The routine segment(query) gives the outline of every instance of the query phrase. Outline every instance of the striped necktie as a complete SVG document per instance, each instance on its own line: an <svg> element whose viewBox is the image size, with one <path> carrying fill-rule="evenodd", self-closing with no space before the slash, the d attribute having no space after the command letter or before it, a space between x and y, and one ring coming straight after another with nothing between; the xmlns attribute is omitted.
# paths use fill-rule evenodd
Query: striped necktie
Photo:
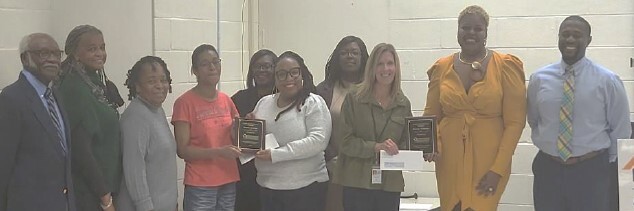
<svg viewBox="0 0 634 211"><path fill-rule="evenodd" d="M54 97L50 88L47 88L47 89L44 95L46 99L47 107L48 112L55 127L60 141L60 144L65 155L67 151L67 147L64 139L62 135L62 130L61 123L58 116L56 110L55 112L55 107L56 103Z"/></svg>
<svg viewBox="0 0 634 211"><path fill-rule="evenodd" d="M567 66L564 74L563 95L559 118L560 118L559 134L557 142L557 146L559 155L564 161L570 158L572 154L572 149L571 142L573 135L573 126L572 128L574 97L574 92L575 84L574 71L571 66Z"/></svg>

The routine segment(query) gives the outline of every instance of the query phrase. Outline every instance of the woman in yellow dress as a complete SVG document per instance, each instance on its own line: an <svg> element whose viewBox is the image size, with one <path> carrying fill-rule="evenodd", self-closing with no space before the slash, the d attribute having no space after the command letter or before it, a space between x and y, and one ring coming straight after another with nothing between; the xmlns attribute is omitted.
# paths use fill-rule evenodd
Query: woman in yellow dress
<svg viewBox="0 0 634 211"><path fill-rule="evenodd" d="M508 181L511 168L511 159L525 124L526 113L525 80L522 62L515 56L496 52L486 48L487 29L490 18L484 9L476 5L465 8L459 15L457 40L461 47L461 51L438 60L427 72L430 80L424 115L436 115L438 123L438 152L425 157L428 161L436 161L436 175L442 211L461 210L489 211L497 210L498 203Z"/></svg>

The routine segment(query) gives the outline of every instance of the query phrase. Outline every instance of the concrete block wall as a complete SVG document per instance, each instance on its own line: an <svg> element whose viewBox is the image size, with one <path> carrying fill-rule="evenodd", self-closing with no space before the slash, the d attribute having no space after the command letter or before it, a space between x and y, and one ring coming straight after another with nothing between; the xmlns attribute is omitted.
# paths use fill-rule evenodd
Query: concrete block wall
<svg viewBox="0 0 634 211"><path fill-rule="evenodd" d="M250 56L257 48L257 1L215 0L197 0L185 2L174 0L154 0L154 53L165 60L170 70L173 81L173 93L169 95L164 105L167 115L171 116L173 103L176 98L196 84L195 76L191 72L191 54L196 47L204 43L210 44L218 49L222 60L222 73L219 87L222 91L231 96L238 90L244 88L244 81Z"/></svg>
<svg viewBox="0 0 634 211"><path fill-rule="evenodd" d="M10 84L17 80L21 66L18 49L20 40L24 35L35 32L52 32L51 21L53 14L52 8L53 0L0 0L0 27L3 31L0 37L0 90Z"/></svg>

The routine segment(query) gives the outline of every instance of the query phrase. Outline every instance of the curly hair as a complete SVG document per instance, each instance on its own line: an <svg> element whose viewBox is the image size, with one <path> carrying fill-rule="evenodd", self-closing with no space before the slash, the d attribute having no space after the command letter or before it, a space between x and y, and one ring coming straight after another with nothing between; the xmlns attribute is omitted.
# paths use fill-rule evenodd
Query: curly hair
<svg viewBox="0 0 634 211"><path fill-rule="evenodd" d="M255 83L255 74L254 72L256 67L255 65L256 61L265 56L271 56L274 62L277 58L277 55L273 52L270 50L266 49L262 49L258 51L251 57L251 58L247 75L247 81L246 79L247 87L248 89L255 88L256 84Z"/></svg>
<svg viewBox="0 0 634 211"><path fill-rule="evenodd" d="M489 25L489 16L487 12L481 7L477 5L472 5L467 7L461 11L458 18L458 22L460 22L465 15L469 14L473 14L482 17L485 22L485 27L488 27Z"/></svg>
<svg viewBox="0 0 634 211"><path fill-rule="evenodd" d="M131 100L137 97L137 93L136 86L140 80L141 71L142 67L146 64L151 64L152 70L156 70L156 67L152 64L158 64L162 67L165 72L166 77L169 85L169 93L173 92L172 91L172 80L170 75L170 71L168 69L166 64L160 57L152 56L145 56L135 63L131 69L127 71L127 78L124 85L129 89L128 99Z"/></svg>
<svg viewBox="0 0 634 211"><path fill-rule="evenodd" d="M341 64L339 58L339 54L343 49L347 45L354 42L359 46L361 52L360 67L359 75L363 76L365 70L365 66L369 56L366 45L359 37L353 36L346 36L340 40L331 54L326 64L325 69L325 80L331 83L335 82L341 78Z"/></svg>
<svg viewBox="0 0 634 211"><path fill-rule="evenodd" d="M287 108L277 114L275 121L279 119L280 115L291 110L294 106L298 111L301 111L301 107L310 94L315 92L316 88L313 81L313 76L305 64L304 60L301 56L294 52L290 51L287 51L283 53L276 59L275 64L277 65L281 60L285 58L289 58L295 60L299 64L301 72L301 76L303 81L303 86L301 91L293 98L295 98L292 104Z"/></svg>

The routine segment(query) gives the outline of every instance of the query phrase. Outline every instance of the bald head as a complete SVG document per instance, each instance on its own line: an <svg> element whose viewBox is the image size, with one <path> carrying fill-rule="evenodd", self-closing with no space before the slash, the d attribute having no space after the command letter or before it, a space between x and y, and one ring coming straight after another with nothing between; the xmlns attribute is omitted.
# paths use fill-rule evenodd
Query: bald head
<svg viewBox="0 0 634 211"><path fill-rule="evenodd" d="M34 33L26 36L21 40L19 48L21 61L24 69L32 73L39 80L44 84L47 85L58 77L60 70L61 56L62 52L57 43L50 35L43 33Z"/></svg>

